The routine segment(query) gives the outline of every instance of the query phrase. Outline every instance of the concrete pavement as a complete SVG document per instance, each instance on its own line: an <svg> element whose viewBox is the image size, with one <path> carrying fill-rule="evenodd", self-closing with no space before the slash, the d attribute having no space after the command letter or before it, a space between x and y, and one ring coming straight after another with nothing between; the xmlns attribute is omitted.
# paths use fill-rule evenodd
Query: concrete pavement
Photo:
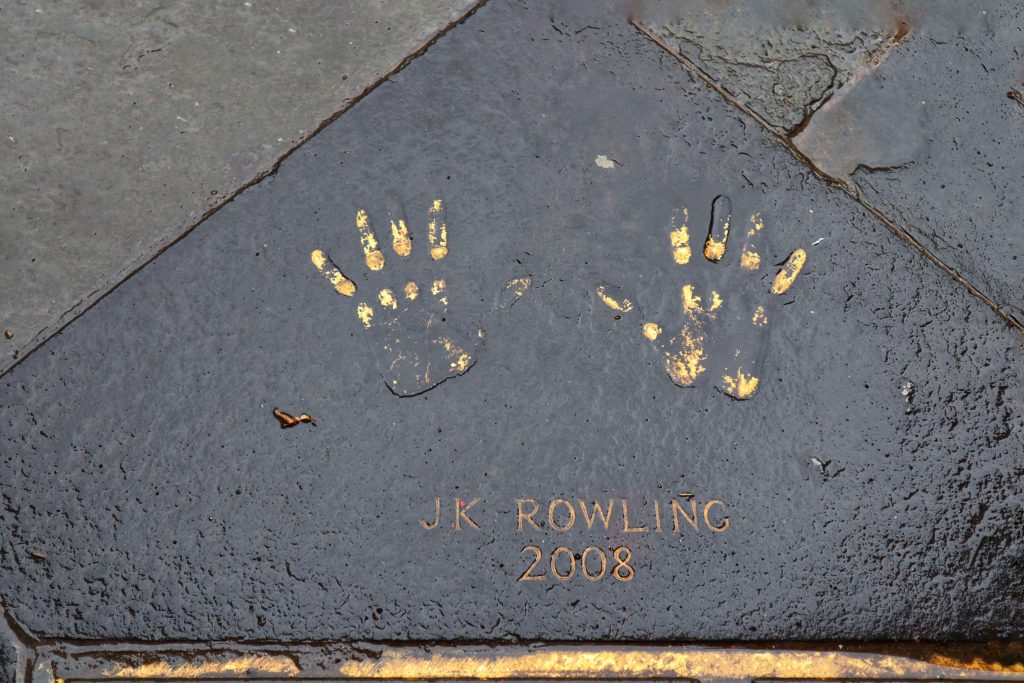
<svg viewBox="0 0 1024 683"><path fill-rule="evenodd" d="M277 4L255 0L248 2L188 3L110 3L88 6L25 2L4 5L0 33L5 55L0 74L0 184L0 331L0 373L66 323L251 181L270 171L279 159L471 8L471 0L424 0L412 3L373 2Z"/></svg>

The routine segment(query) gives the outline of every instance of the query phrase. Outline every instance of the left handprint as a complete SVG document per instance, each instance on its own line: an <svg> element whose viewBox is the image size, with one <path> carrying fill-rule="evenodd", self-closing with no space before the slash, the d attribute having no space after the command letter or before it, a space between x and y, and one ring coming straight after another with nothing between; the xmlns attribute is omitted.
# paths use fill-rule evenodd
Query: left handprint
<svg viewBox="0 0 1024 683"><path fill-rule="evenodd" d="M484 330L470 323L458 324L459 316L449 314L449 284L441 271L419 284L414 278L400 277L390 286L380 287L373 298L363 298L356 307L356 312L367 335L379 370L389 389L397 396L413 396L424 392L453 377L463 375L476 363L485 337ZM358 210L355 220L368 275L383 274L386 259L367 211ZM443 202L437 198L429 209L427 234L431 264L440 267L448 253L448 233ZM346 297L354 297L357 291L356 283L345 275L323 250L317 249L311 252L312 263L337 292ZM399 267L388 271L408 270L413 250L413 238L404 218L390 216L391 247ZM526 292L531 279L524 277L508 281L499 308L507 308Z"/></svg>

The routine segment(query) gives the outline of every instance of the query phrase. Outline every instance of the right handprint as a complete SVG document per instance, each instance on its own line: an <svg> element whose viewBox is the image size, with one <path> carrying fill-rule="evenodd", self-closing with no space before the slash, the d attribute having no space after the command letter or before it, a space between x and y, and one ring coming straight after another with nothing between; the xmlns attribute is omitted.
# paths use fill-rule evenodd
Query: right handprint
<svg viewBox="0 0 1024 683"><path fill-rule="evenodd" d="M763 252L765 227L760 214L754 213L742 227L742 246L737 259L729 247L732 228L732 207L728 196L719 196L713 201L709 228L702 244L703 258L693 253L688 212L685 208L674 215L668 236L673 261L694 277L680 288L679 320L671 324L644 322L640 331L662 356L665 372L676 385L687 388L711 383L733 399L747 400L758 391L768 335L768 324L774 313L774 304L793 284L806 260L804 249L793 250L782 264L769 285L761 274L767 252ZM601 284L597 286L597 296L611 309L627 314L634 310L634 304L612 285ZM734 263L724 262L727 252ZM766 288L772 296L764 297Z"/></svg>

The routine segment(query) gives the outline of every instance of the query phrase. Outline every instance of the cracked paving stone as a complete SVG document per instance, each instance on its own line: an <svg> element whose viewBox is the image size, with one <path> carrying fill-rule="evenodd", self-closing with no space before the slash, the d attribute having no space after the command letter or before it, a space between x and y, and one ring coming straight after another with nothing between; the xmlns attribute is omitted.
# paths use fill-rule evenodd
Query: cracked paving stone
<svg viewBox="0 0 1024 683"><path fill-rule="evenodd" d="M1024 14L1018 3L896 2L821 3L798 1L757 5L726 3L641 3L634 19L788 141L821 172L844 187L913 238L1024 332L1024 232L1018 227L1022 208L1017 190L1024 175L1024 164L1018 151L1024 139L1023 111L1014 96L1022 82L1024 51L1019 46Z"/></svg>
<svg viewBox="0 0 1024 683"><path fill-rule="evenodd" d="M615 3L544 7L494 0L283 161L278 173L249 188L0 380L1 599L27 632L53 639L316 641L480 641L981 640L1022 637L1022 337L844 192L824 182L639 32ZM273 409L317 420L282 430ZM393 392L391 380L420 391Z"/></svg>

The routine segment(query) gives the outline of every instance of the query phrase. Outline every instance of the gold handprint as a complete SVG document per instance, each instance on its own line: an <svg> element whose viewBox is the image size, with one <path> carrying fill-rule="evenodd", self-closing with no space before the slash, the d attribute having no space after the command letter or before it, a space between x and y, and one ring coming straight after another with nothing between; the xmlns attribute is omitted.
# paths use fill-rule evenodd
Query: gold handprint
<svg viewBox="0 0 1024 683"><path fill-rule="evenodd" d="M693 259L688 212L685 208L674 214L668 237L673 262L688 271L704 271L700 286L691 282L680 286L681 321L668 327L675 332L665 334L662 324L647 321L641 325L642 334L660 353L666 374L679 387L693 387L709 379L722 391L734 399L743 400L752 397L758 389L767 339L767 328L772 300L788 291L806 262L807 254L802 248L792 251L776 274L769 289L772 296L765 303L753 304L753 292L747 283L735 279L738 274L758 275L763 261L760 245L764 236L764 221L759 213L751 214L736 268L721 263L726 255L732 221L731 201L724 195L713 200L709 229L703 243L703 259ZM596 290L598 298L612 309L624 313L630 313L636 306L617 289L602 283ZM707 376L709 365L718 370ZM757 282L756 278L743 278Z"/></svg>
<svg viewBox="0 0 1024 683"><path fill-rule="evenodd" d="M449 284L443 275L435 274L424 288L413 278L401 278L403 285L380 287L373 299L363 299L356 305L356 313L371 342L371 348L380 371L389 389L398 396L412 396L428 390L449 378L465 374L477 360L486 334L462 318L462 326L453 325L449 320ZM355 220L368 276L384 271L387 260L366 210L358 210ZM428 209L427 235L432 266L440 266L448 254L448 231L443 200L437 198ZM353 298L358 290L355 282L343 273L324 251L317 249L311 252L311 262L339 295ZM390 219L391 247L400 268L408 267L413 253L413 237L403 217L391 215ZM507 308L524 294L530 285L530 278L516 278L506 283L505 293L497 308Z"/></svg>

